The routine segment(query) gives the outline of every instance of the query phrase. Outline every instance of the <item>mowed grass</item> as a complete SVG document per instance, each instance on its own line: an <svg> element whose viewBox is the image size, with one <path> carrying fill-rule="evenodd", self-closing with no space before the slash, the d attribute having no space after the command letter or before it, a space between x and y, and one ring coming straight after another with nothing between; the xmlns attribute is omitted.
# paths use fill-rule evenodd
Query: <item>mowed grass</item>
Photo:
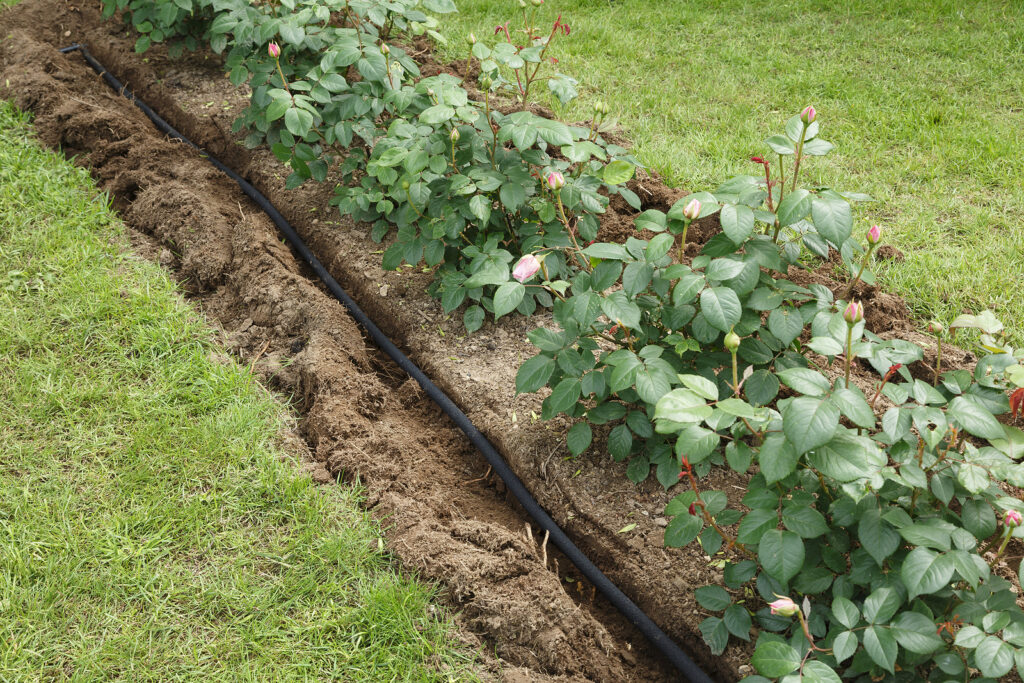
<svg viewBox="0 0 1024 683"><path fill-rule="evenodd" d="M0 680L233 680L433 681L469 678L473 659L453 647L451 626L430 606L431 590L402 577L389 562L377 529L359 507L356 489L315 486L277 444L288 415L282 405L261 389L244 367L217 361L212 334L158 268L124 252L123 228L91 184L88 174L35 144L25 120L8 104L0 102Z"/></svg>
<svg viewBox="0 0 1024 683"><path fill-rule="evenodd" d="M754 3L737 0L582 0L575 2L547 0L538 13L538 26L549 27L560 12L573 31L553 48L560 70L580 80L581 99L564 114L570 120L590 119L593 101L604 99L632 142L639 158L662 174L670 185L710 191L730 175L760 172L747 158L767 154L763 139L782 130L786 119L811 103L818 109L824 138L837 144L834 153L804 166L809 182L871 194L877 201L856 208L858 232L878 222L907 259L880 267L883 287L902 294L923 322L932 316L949 323L958 313L990 307L1024 343L1024 63L1024 4L1011 0L982 0L970 4L940 0L876 1L788 0ZM459 14L445 17L446 58L466 59L465 36L471 31L492 45L494 26L509 19L522 24L516 0L458 0Z"/></svg>

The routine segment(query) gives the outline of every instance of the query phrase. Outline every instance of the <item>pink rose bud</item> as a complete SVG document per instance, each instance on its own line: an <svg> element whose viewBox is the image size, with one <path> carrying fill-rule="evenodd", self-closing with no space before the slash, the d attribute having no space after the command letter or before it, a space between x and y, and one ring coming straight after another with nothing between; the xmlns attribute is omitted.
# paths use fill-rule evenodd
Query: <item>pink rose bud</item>
<svg viewBox="0 0 1024 683"><path fill-rule="evenodd" d="M279 45L274 42L270 42L268 46L268 55L275 59L279 58L281 51Z"/></svg>
<svg viewBox="0 0 1024 683"><path fill-rule="evenodd" d="M864 308L862 303L855 301L851 301L844 311L843 317L845 321L852 325L862 321L864 317Z"/></svg>
<svg viewBox="0 0 1024 683"><path fill-rule="evenodd" d="M453 128L450 133L450 140L454 143L458 142L461 136L458 128Z"/></svg>
<svg viewBox="0 0 1024 683"><path fill-rule="evenodd" d="M1004 515L1003 521L1005 526L1011 528L1015 528L1021 526L1023 519L1021 513L1015 510L1007 510Z"/></svg>
<svg viewBox="0 0 1024 683"><path fill-rule="evenodd" d="M565 181L563 174L557 171L552 171L547 175L546 180L547 184L552 190L557 191L564 187Z"/></svg>
<svg viewBox="0 0 1024 683"><path fill-rule="evenodd" d="M537 273L541 266L540 262L532 253L524 256L518 261L513 270L512 274L515 279L521 283L525 282L531 278Z"/></svg>
<svg viewBox="0 0 1024 683"><path fill-rule="evenodd" d="M935 320L931 320L927 325L927 331L932 334L936 335L941 334L945 331L945 326L940 322Z"/></svg>
<svg viewBox="0 0 1024 683"><path fill-rule="evenodd" d="M867 240L871 245L875 245L879 243L881 238L881 227L877 225L873 225L869 230L867 234Z"/></svg>
<svg viewBox="0 0 1024 683"><path fill-rule="evenodd" d="M702 206L700 201L696 199L692 199L685 207L683 211L683 215L688 221L696 220L700 214Z"/></svg>
<svg viewBox="0 0 1024 683"><path fill-rule="evenodd" d="M769 606L773 615L777 615L785 617L791 617L795 615L799 612L799 606L788 597L780 597L780 598L770 603Z"/></svg>
<svg viewBox="0 0 1024 683"><path fill-rule="evenodd" d="M806 125L808 125L815 120L816 116L816 111L814 107L809 105L801 112L800 117L802 122Z"/></svg>

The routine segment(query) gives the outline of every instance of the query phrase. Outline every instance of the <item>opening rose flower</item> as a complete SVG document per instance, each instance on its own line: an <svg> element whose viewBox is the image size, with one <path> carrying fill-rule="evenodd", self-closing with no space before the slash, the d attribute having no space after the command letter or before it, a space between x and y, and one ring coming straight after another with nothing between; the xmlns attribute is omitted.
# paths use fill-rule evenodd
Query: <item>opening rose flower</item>
<svg viewBox="0 0 1024 683"><path fill-rule="evenodd" d="M816 111L814 107L810 105L803 109L800 115L801 121L806 125L808 125L815 120L816 116Z"/></svg>
<svg viewBox="0 0 1024 683"><path fill-rule="evenodd" d="M700 201L696 199L692 199L684 208L683 215L688 221L696 220L699 216L701 211L702 205Z"/></svg>
<svg viewBox="0 0 1024 683"><path fill-rule="evenodd" d="M867 240L869 244L873 246L878 244L881 239L881 235L882 231L880 225L873 225L869 230L867 234Z"/></svg>
<svg viewBox="0 0 1024 683"><path fill-rule="evenodd" d="M864 316L864 308L862 303L857 301L851 301L844 311L843 316L844 320L851 325L853 325L863 320Z"/></svg>
<svg viewBox="0 0 1024 683"><path fill-rule="evenodd" d="M1011 528L1015 528L1021 526L1024 517L1022 517L1021 513L1015 510L1007 510L1004 515L1003 522L1006 527Z"/></svg>
<svg viewBox="0 0 1024 683"><path fill-rule="evenodd" d="M557 171L551 171L546 177L546 181L549 187L554 191L560 190L565 184L565 180L563 174Z"/></svg>
<svg viewBox="0 0 1024 683"><path fill-rule="evenodd" d="M281 51L280 47L276 42L271 42L268 46L268 52L269 56L275 59L279 58Z"/></svg>
<svg viewBox="0 0 1024 683"><path fill-rule="evenodd" d="M512 274L515 279L521 283L525 282L534 276L541 269L541 263L539 259L531 253L524 256L518 261L513 270Z"/></svg>
<svg viewBox="0 0 1024 683"><path fill-rule="evenodd" d="M798 605L788 597L778 597L780 598L768 604L773 615L777 615L785 617L790 617L796 615L799 611Z"/></svg>

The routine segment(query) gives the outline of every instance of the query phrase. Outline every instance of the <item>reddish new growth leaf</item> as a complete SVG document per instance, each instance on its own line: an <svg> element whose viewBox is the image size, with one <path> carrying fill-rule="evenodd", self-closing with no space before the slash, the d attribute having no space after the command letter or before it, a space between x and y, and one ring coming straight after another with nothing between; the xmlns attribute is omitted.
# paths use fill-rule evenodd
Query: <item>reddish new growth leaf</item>
<svg viewBox="0 0 1024 683"><path fill-rule="evenodd" d="M1010 409L1011 415L1015 418L1017 418L1024 414L1024 387L1017 389L1010 394Z"/></svg>

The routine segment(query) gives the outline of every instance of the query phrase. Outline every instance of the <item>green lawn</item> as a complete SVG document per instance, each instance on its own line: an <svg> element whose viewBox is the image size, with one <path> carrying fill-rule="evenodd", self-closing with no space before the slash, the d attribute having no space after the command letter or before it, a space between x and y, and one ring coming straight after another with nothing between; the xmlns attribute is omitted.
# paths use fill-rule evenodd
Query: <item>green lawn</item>
<svg viewBox="0 0 1024 683"><path fill-rule="evenodd" d="M389 562L376 527L358 507L358 490L314 485L276 444L288 412L254 383L246 369L216 362L212 334L159 268L125 253L124 230L86 174L33 142L24 119L8 104L0 104L0 680L263 680L429 681L468 677L473 658L454 649L450 625L432 615L430 589L403 578Z"/></svg>
<svg viewBox="0 0 1024 683"><path fill-rule="evenodd" d="M545 27L561 12L573 31L557 42L558 69L581 80L581 100L565 116L578 120L589 118L593 101L605 99L635 145L638 157L664 175L669 184L708 191L730 175L760 172L747 158L768 151L761 141L782 129L786 119L810 103L818 109L823 137L837 144L836 152L805 167L808 179L840 189L871 193L878 201L859 207L856 214L862 230L877 222L908 258L882 270L884 286L905 296L921 319L934 316L948 322L961 311L990 306L1024 340L1024 124L1024 4L1013 0L967 3L936 0L881 1L781 0L777 2L650 0L546 0L539 14ZM494 26L518 14L516 0L457 0L460 14L445 19L446 57L465 59L465 37L471 30L492 44Z"/></svg>

